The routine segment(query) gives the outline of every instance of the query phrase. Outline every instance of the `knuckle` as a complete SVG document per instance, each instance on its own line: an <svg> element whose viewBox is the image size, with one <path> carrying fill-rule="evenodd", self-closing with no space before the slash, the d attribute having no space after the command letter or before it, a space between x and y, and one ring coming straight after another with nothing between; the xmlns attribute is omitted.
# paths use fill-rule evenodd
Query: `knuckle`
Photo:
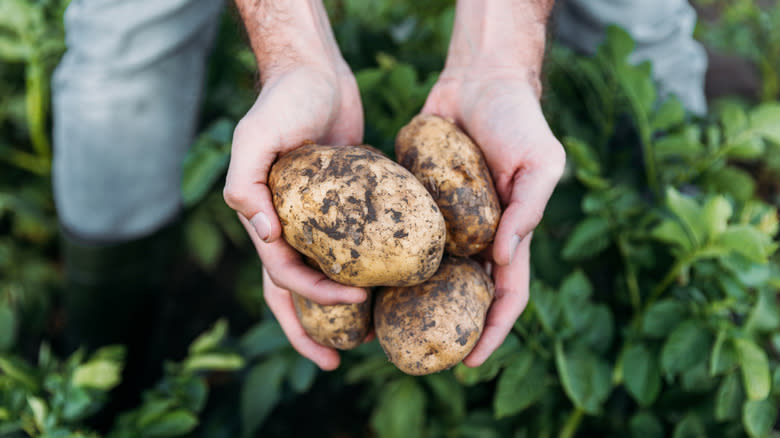
<svg viewBox="0 0 780 438"><path fill-rule="evenodd" d="M223 198L228 206L236 210L240 209L247 201L246 191L240 189L236 187L236 185L227 183L223 190Z"/></svg>

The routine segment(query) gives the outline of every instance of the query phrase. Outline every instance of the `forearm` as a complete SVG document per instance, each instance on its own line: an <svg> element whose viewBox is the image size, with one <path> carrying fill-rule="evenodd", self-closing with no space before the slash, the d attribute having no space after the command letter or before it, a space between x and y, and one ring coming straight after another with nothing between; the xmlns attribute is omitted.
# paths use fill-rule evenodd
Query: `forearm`
<svg viewBox="0 0 780 438"><path fill-rule="evenodd" d="M521 72L528 75L538 88L538 78L544 55L546 35L546 25L554 0L457 0L455 21L446 64L446 69L472 68L478 65L483 71L488 69L498 72Z"/></svg>
<svg viewBox="0 0 780 438"><path fill-rule="evenodd" d="M349 70L341 55L331 29L327 14L321 0L235 0L236 5L247 30L249 38L261 75L261 82L273 75L290 69L302 63L331 72L342 73Z"/></svg>

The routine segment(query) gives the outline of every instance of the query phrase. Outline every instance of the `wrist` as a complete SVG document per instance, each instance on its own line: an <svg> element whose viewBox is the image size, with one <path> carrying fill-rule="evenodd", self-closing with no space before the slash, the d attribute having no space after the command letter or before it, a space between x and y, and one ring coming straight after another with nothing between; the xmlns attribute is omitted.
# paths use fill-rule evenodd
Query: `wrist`
<svg viewBox="0 0 780 438"><path fill-rule="evenodd" d="M342 57L330 26L326 12L321 0L287 0L283 1L269 0L260 1L254 0L235 0L246 28L252 49L255 55L262 83L270 78L303 65L337 77L351 75L351 71Z"/></svg>
<svg viewBox="0 0 780 438"><path fill-rule="evenodd" d="M445 70L452 72L470 72L529 79L537 89L544 54L546 39L546 24L553 1L549 0L458 0L454 25Z"/></svg>

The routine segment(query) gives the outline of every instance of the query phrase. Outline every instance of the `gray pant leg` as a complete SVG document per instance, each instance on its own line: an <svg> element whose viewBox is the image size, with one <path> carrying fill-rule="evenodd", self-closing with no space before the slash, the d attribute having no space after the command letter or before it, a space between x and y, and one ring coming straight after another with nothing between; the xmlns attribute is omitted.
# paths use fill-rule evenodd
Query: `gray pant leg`
<svg viewBox="0 0 780 438"><path fill-rule="evenodd" d="M592 53L603 40L607 26L614 23L625 29L635 39L636 47L630 62L652 61L653 74L661 96L675 94L690 112L699 115L706 113L707 108L704 93L704 80L707 64L706 54L702 46L693 39L693 32L696 20L696 13L686 0L559 0L554 14L554 31L560 41L576 50Z"/></svg>
<svg viewBox="0 0 780 438"><path fill-rule="evenodd" d="M81 238L98 241L117 242L149 234L173 218L180 209L180 184L182 159L194 136L194 126L204 75L206 55L214 36L222 0L73 0L65 15L67 51L53 77L54 164L53 175L54 194L60 220L66 230Z"/></svg>

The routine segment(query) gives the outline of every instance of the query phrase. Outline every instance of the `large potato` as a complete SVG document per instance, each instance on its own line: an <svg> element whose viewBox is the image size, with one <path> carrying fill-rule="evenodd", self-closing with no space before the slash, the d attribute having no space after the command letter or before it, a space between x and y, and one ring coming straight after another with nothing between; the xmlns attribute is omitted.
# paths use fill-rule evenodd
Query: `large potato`
<svg viewBox="0 0 780 438"><path fill-rule="evenodd" d="M369 333L371 326L371 301L370 297L362 303L352 304L341 304L325 306L316 303L298 294L292 293L293 301L299 321L309 336L321 345L342 350L348 350L359 346Z"/></svg>
<svg viewBox="0 0 780 438"><path fill-rule="evenodd" d="M282 224L284 239L299 252L312 258L328 277L343 284L364 287L383 285L396 286L418 284L434 274L442 257L446 235L444 220L432 197L410 172L388 158L367 148L356 146L326 146L307 144L283 156L273 165L269 177L274 206Z"/></svg>
<svg viewBox="0 0 780 438"><path fill-rule="evenodd" d="M466 256L478 253L484 249L493 241L501 213L499 201L492 178L480 149L453 123L436 115L424 114L417 116L400 131L396 139L396 153L398 161L421 181L432 195L440 208L446 221L447 231L446 251L452 255Z"/></svg>
<svg viewBox="0 0 780 438"><path fill-rule="evenodd" d="M450 368L463 360L473 348L481 335L488 310L494 297L494 287L492 281L479 264L468 258L445 256L437 273L424 283L415 286L382 288L377 292L374 313L376 336L389 359L403 372L413 375L424 375Z"/></svg>

